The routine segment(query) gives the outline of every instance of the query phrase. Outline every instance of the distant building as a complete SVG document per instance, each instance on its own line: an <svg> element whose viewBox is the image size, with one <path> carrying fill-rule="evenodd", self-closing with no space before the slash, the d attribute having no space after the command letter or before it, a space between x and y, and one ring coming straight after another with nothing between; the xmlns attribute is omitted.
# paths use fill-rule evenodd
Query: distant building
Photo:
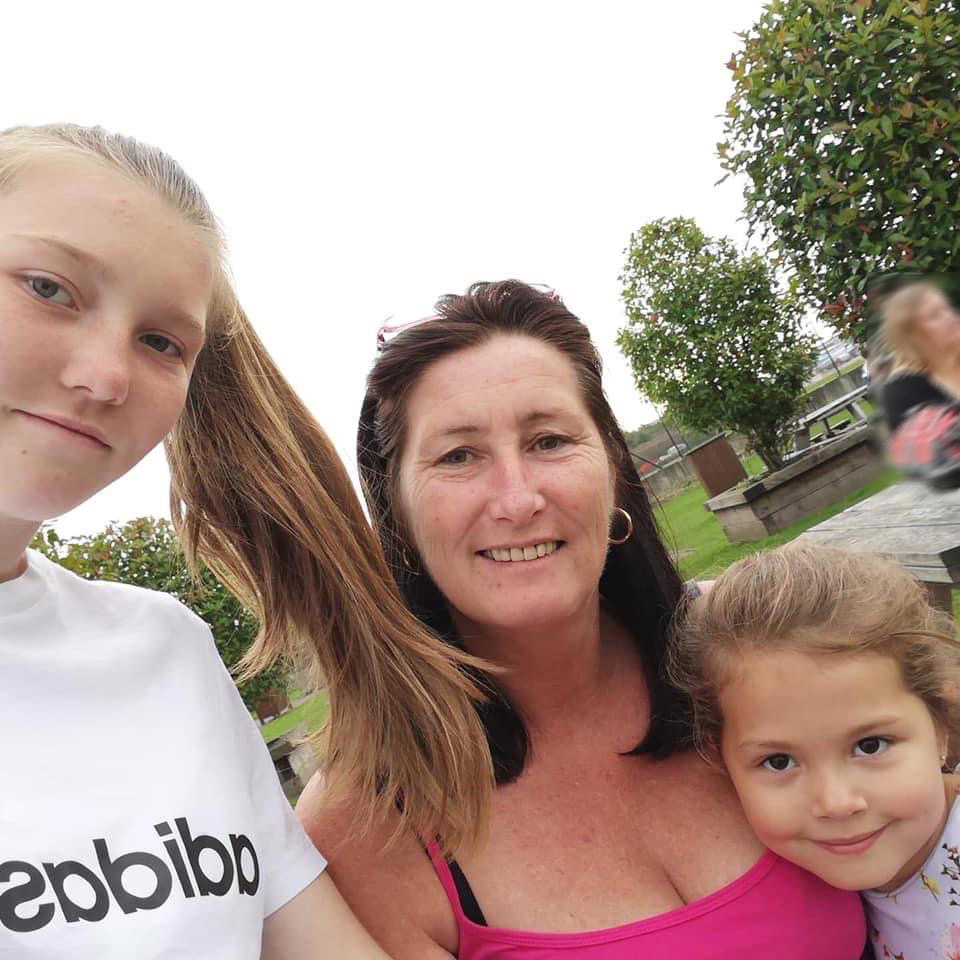
<svg viewBox="0 0 960 960"><path fill-rule="evenodd" d="M822 348L817 357L814 373L819 374L832 370L835 363L838 367L860 356L860 352L858 347L835 334L830 338L822 342Z"/></svg>

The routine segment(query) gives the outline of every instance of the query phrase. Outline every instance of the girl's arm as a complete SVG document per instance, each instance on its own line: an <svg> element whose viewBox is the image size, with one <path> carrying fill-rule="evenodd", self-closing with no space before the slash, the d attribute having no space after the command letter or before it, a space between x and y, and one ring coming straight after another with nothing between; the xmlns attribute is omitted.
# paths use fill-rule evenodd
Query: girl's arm
<svg viewBox="0 0 960 960"><path fill-rule="evenodd" d="M327 873L323 873L295 897L268 917L264 924L261 960L363 960L389 960L388 955L383 952L355 917Z"/></svg>

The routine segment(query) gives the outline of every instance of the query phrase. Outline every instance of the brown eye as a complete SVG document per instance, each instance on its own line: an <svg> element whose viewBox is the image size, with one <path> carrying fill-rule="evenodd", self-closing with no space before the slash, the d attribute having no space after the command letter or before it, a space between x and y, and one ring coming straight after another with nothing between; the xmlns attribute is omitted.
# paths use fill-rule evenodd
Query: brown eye
<svg viewBox="0 0 960 960"><path fill-rule="evenodd" d="M862 756L875 756L885 751L890 745L888 738L878 736L865 738L858 741L855 747L855 755Z"/></svg>
<svg viewBox="0 0 960 960"><path fill-rule="evenodd" d="M776 754L766 757L762 762L762 766L774 772L784 772L790 769L796 763L789 754Z"/></svg>

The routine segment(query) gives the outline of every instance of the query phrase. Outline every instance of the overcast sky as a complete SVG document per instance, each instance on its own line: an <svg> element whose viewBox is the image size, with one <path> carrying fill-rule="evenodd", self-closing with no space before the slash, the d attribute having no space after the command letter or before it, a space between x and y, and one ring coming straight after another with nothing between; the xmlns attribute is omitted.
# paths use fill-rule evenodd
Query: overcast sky
<svg viewBox="0 0 960 960"><path fill-rule="evenodd" d="M652 419L614 342L623 317L617 280L630 231L659 216L694 216L708 232L743 239L741 183L714 184L723 175L714 152L731 83L725 63L763 7L761 0L688 0L672 3L539 0L345 3L89 2L4 6L0 126L61 120L100 124L158 144L174 155L200 183L223 223L240 294L269 350L329 433L352 470L356 415L381 322L426 315L439 294L462 291L472 281L512 277L553 285L590 328L605 360L607 392L624 429ZM166 470L157 451L118 483L56 523L64 533L94 532L110 520L166 514Z"/></svg>

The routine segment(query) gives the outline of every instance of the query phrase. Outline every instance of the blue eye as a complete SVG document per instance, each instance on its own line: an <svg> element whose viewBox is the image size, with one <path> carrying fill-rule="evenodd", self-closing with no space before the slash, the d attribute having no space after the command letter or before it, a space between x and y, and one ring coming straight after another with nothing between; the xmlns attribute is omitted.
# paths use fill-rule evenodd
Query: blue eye
<svg viewBox="0 0 960 960"><path fill-rule="evenodd" d="M37 297L46 301L68 306L74 306L74 301L68 290L61 284L46 276L32 276L27 279L28 286Z"/></svg>
<svg viewBox="0 0 960 960"><path fill-rule="evenodd" d="M141 342L157 352L169 356L177 357L182 355L181 349L171 340L163 335L155 334L148 334L141 337ZM172 348L173 352L167 352Z"/></svg>
<svg viewBox="0 0 960 960"><path fill-rule="evenodd" d="M781 753L768 756L762 760L761 766L770 771L779 773L784 772L796 766L796 762L790 755Z"/></svg>
<svg viewBox="0 0 960 960"><path fill-rule="evenodd" d="M890 740L886 737L877 736L864 738L858 741L854 748L854 755L864 757L875 756L886 751L890 745Z"/></svg>

